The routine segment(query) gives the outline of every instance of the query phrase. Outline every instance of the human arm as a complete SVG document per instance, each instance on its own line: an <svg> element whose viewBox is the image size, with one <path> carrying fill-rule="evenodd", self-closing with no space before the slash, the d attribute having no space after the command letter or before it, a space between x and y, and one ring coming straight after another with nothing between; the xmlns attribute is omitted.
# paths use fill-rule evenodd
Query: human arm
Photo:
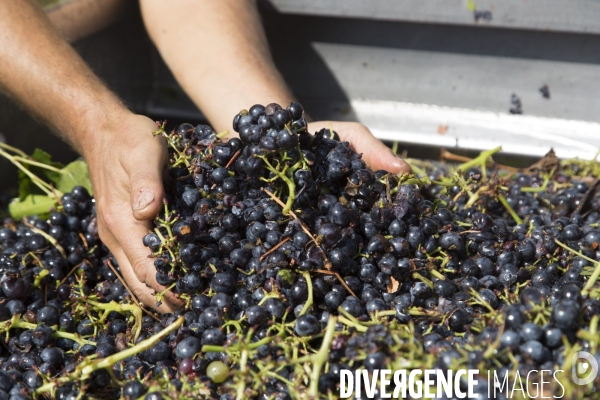
<svg viewBox="0 0 600 400"><path fill-rule="evenodd" d="M154 306L155 300L147 284L160 291L162 287L156 283L154 266L147 256L147 250L140 241L149 230L151 221L162 206L163 191L161 175L166 155L165 144L150 134L157 127L149 118L132 114L109 89L99 80L55 29L41 9L31 0L0 1L0 88L66 139L88 162L95 194L100 237L117 258L121 271L133 292L145 305ZM160 311L168 311L174 307L167 299Z"/></svg>
<svg viewBox="0 0 600 400"><path fill-rule="evenodd" d="M230 130L232 117L242 109L256 103L265 104L276 102L285 107L295 98L274 64L256 5L254 0L221 0L217 1L193 0L164 1L160 0L141 0L140 4L146 27L163 58L184 90L207 117L216 131ZM409 165L394 156L389 148L376 139L366 127L359 123L319 121L309 125L309 131L314 132L324 127L333 127L343 140L349 141L358 152L363 152L364 160L374 169L384 169L397 173L410 171Z"/></svg>

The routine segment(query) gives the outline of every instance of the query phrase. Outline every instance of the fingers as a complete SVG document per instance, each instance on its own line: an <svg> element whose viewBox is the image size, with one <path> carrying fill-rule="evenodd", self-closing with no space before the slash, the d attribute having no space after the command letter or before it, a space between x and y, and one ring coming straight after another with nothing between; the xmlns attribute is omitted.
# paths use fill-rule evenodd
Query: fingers
<svg viewBox="0 0 600 400"><path fill-rule="evenodd" d="M130 217L127 219L122 219L117 229L113 232L126 259L125 268L122 267L123 274L127 282L137 286L139 281L140 289L144 289L143 294L145 299L151 299L150 303L144 302L155 309L156 298L151 294L155 291L159 293L165 292L167 288L159 284L156 280L156 271L152 259L148 257L151 254L149 249L142 245L142 237L149 232L150 228L149 223L136 220ZM163 304L158 310L171 309L184 303L176 298L171 291L168 291L162 300ZM150 297L146 296L149 292Z"/></svg>
<svg viewBox="0 0 600 400"><path fill-rule="evenodd" d="M162 306L156 307L157 300L154 293L161 293L167 289L156 282L156 271L152 259L148 257L151 253L142 243L143 236L147 234L150 228L150 223L145 221L139 221L134 218L128 208L111 205L105 210L105 204L101 203L98 208L100 237L109 248L116 258L123 276L132 292L143 304L160 312L171 312L184 302L177 300L171 292L167 293L162 300Z"/></svg>
<svg viewBox="0 0 600 400"><path fill-rule="evenodd" d="M363 153L363 160L374 170L385 170L395 174L409 173L411 169L407 163L394 155L390 148L377 139L367 128L361 125L361 129L356 129L348 139L347 139L356 151ZM338 134L343 135L340 131Z"/></svg>
<svg viewBox="0 0 600 400"><path fill-rule="evenodd" d="M371 133L369 129L360 123L352 122L317 121L309 124L309 131L314 132L323 128L332 129L338 133L342 141L348 141L354 150L363 154L363 159L368 166L374 170L385 170L395 174L410 173L411 169L407 163L398 157L395 156L391 150Z"/></svg>
<svg viewBox="0 0 600 400"><path fill-rule="evenodd" d="M119 264L120 270L132 293L145 307L155 309L159 312L164 313L173 312L177 308L169 299L165 298L160 306L161 307L156 307L155 289L147 286L143 282L139 281L122 249L118 249L117 251L112 251ZM154 281L158 290L163 290L166 288L163 288ZM155 270L150 272L156 273Z"/></svg>

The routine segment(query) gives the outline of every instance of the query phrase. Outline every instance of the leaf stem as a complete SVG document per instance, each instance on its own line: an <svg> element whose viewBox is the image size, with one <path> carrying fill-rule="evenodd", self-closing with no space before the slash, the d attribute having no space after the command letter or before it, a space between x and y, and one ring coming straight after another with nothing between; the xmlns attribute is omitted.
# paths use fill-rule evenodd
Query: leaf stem
<svg viewBox="0 0 600 400"><path fill-rule="evenodd" d="M5 143L0 142L0 147L18 154L24 157L27 157L27 154L21 150L15 147L9 145Z"/></svg>
<svg viewBox="0 0 600 400"><path fill-rule="evenodd" d="M0 155L7 159L30 178L34 184L48 196L53 196L56 193L59 193L59 196L62 196L62 193L55 189L55 193L52 192L52 187L34 174L15 159L15 156L13 156L3 150L0 149Z"/></svg>
<svg viewBox="0 0 600 400"><path fill-rule="evenodd" d="M58 173L62 174L65 172L64 171L58 168L52 166L48 164L46 164L23 157L19 156L14 156L14 159L21 162L32 165L52 171Z"/></svg>

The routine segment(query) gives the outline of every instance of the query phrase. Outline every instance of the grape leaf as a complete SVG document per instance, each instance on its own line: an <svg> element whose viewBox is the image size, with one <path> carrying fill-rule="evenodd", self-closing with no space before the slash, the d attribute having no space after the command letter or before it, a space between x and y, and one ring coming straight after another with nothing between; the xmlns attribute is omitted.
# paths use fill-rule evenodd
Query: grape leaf
<svg viewBox="0 0 600 400"><path fill-rule="evenodd" d="M19 169L19 199L24 200L29 194L41 194L42 192L32 183L31 178ZM31 171L35 175L39 177L45 176L49 181L55 184L57 183L60 177L60 173L36 166L25 163L21 163L23 167ZM30 158L38 162L57 168L61 168L64 166L59 162L52 161L50 154L36 147Z"/></svg>
<svg viewBox="0 0 600 400"><path fill-rule="evenodd" d="M55 207L57 203L55 198L43 195L29 195L23 200L15 200L9 204L9 212L13 219L20 220L25 216L39 215L48 213L51 207Z"/></svg>
<svg viewBox="0 0 600 400"><path fill-rule="evenodd" d="M35 160L44 164L57 168L61 168L63 167L62 163L58 162L52 161L50 154L38 148L36 148L30 157ZM41 170L52 183L56 184L60 177L60 173L42 168L35 167L33 168ZM33 172L38 176L37 172Z"/></svg>
<svg viewBox="0 0 600 400"><path fill-rule="evenodd" d="M32 190L32 183L30 178L24 173L20 170L18 171L19 189L19 195L18 199L22 201L23 200L29 195L31 194Z"/></svg>
<svg viewBox="0 0 600 400"><path fill-rule="evenodd" d="M57 183L57 189L64 193L69 192L76 186L84 186L92 195L92 187L87 164L82 160L77 160L70 163L61 170L60 177Z"/></svg>

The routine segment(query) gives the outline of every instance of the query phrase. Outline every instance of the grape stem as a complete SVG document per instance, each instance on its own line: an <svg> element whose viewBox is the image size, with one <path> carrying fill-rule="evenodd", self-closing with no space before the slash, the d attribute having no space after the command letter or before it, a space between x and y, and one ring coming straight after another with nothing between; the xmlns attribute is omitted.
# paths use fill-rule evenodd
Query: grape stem
<svg viewBox="0 0 600 400"><path fill-rule="evenodd" d="M475 158L460 165L458 169L464 172L470 168L476 166L480 166L481 168L482 177L485 179L487 178L486 164L491 156L502 150L502 146L500 146L493 149L481 152L480 155Z"/></svg>
<svg viewBox="0 0 600 400"><path fill-rule="evenodd" d="M368 328L352 321L342 316L338 316L339 321L345 325L351 327L355 328L358 331L362 333L367 332Z"/></svg>
<svg viewBox="0 0 600 400"><path fill-rule="evenodd" d="M246 385L245 376L247 372L248 350L244 349L242 352L240 361L239 365L240 369L239 370L242 377L237 389L236 400L241 400L245 398L245 389Z"/></svg>
<svg viewBox="0 0 600 400"><path fill-rule="evenodd" d="M114 300L108 303L103 303L97 302L86 298L85 303L91 305L99 310L108 311L115 311L121 313L128 311L132 313L135 319L135 322L133 326L132 331L134 334L133 342L135 343L139 337L141 332L143 312L142 308L134 304L120 304L114 301Z"/></svg>
<svg viewBox="0 0 600 400"><path fill-rule="evenodd" d="M295 183L291 180L288 177L285 173L285 169L281 172L274 168L269 161L266 156L259 156L266 164L268 169L277 176L285 182L288 187L288 198L282 211L282 215L288 215L292 208L293 204L295 200Z"/></svg>
<svg viewBox="0 0 600 400"><path fill-rule="evenodd" d="M83 381L89 378L92 373L100 369L110 368L116 363L150 348L172 332L178 329L184 323L184 318L181 316L174 322L156 334L127 349L105 358L95 359L88 357L81 362L72 373L64 377L58 378L52 382L47 383L39 387L34 393L34 397L47 392L52 392L60 384L78 380Z"/></svg>
<svg viewBox="0 0 600 400"><path fill-rule="evenodd" d="M21 314L15 314L11 319L6 321L0 322L0 331L8 333L11 328L18 329L23 329L32 330L36 329L38 325L33 323L28 322L20 320ZM95 342L84 339L75 334L61 331L57 331L57 326L50 326L53 331L52 336L55 338L64 338L72 340L76 342L81 346L85 344L89 344L95 346L96 344Z"/></svg>
<svg viewBox="0 0 600 400"><path fill-rule="evenodd" d="M303 231L310 237L314 244L318 247L320 247L319 244L314 237L310 231L306 226L298 217L294 212L290 210L289 213L300 225ZM266 188L261 188L261 190L265 192L269 197L280 205L280 206L285 207L284 203Z"/></svg>
<svg viewBox="0 0 600 400"><path fill-rule="evenodd" d="M49 270L45 269L42 269L38 275L36 276L35 277L33 284L34 287L39 288L44 277L48 276L50 274Z"/></svg>
<svg viewBox="0 0 600 400"><path fill-rule="evenodd" d="M62 197L63 193L55 189L50 185L34 174L30 170L26 168L13 156L0 148L0 155L7 159L26 175L31 179L33 183L49 197L55 196L58 198Z"/></svg>
<svg viewBox="0 0 600 400"><path fill-rule="evenodd" d="M336 317L330 317L328 321L323 339L319 350L312 358L312 364L311 379L308 393L311 398L318 398L318 385L321 369L328 359L330 350L330 346L333 340L336 323Z"/></svg>
<svg viewBox="0 0 600 400"><path fill-rule="evenodd" d="M276 245L269 250L261 256L259 257L259 261L261 262L269 255L275 251L281 246L285 243L292 239L288 237L281 241Z"/></svg>
<svg viewBox="0 0 600 400"><path fill-rule="evenodd" d="M478 292L471 288L471 295L476 299L477 303L483 306L489 310L491 314L496 314L496 310L487 302L480 296Z"/></svg>
<svg viewBox="0 0 600 400"><path fill-rule="evenodd" d="M517 224L521 224L523 223L522 219L521 219L510 205L506 199L502 194L498 194L498 199L501 203L506 209Z"/></svg>
<svg viewBox="0 0 600 400"><path fill-rule="evenodd" d="M19 156L14 156L15 160L23 163L35 166L49 170L57 173L64 174L64 171L60 169L47 164L31 160L27 158Z"/></svg>
<svg viewBox="0 0 600 400"><path fill-rule="evenodd" d="M556 244L572 253L577 255L586 260L591 262L595 266L594 270L592 274L589 278L581 292L582 296L587 297L590 291L593 287L596 281L600 276L600 262L596 261L569 247L565 244L556 239L555 240Z"/></svg>
<svg viewBox="0 0 600 400"><path fill-rule="evenodd" d="M545 191L547 188L550 181L550 179L554 174L554 169L552 169L549 174L545 176L542 186L536 187L524 187L520 188L521 192L527 192L532 193Z"/></svg>
<svg viewBox="0 0 600 400"><path fill-rule="evenodd" d="M31 231L37 234L41 235L59 251L64 258L67 258L66 252L65 252L64 248L60 245L56 239L47 233L42 230L37 228L27 221L26 218L23 218L23 223L30 228Z"/></svg>
<svg viewBox="0 0 600 400"><path fill-rule="evenodd" d="M420 274L417 272L413 272L412 277L414 279L415 279L419 280L424 283L431 289L433 289L433 282L430 280L424 277Z"/></svg>
<svg viewBox="0 0 600 400"><path fill-rule="evenodd" d="M312 282L309 271L306 271L302 274L306 280L308 291L308 298L299 314L299 316L300 316L306 313L312 305L313 303L313 291Z"/></svg>

